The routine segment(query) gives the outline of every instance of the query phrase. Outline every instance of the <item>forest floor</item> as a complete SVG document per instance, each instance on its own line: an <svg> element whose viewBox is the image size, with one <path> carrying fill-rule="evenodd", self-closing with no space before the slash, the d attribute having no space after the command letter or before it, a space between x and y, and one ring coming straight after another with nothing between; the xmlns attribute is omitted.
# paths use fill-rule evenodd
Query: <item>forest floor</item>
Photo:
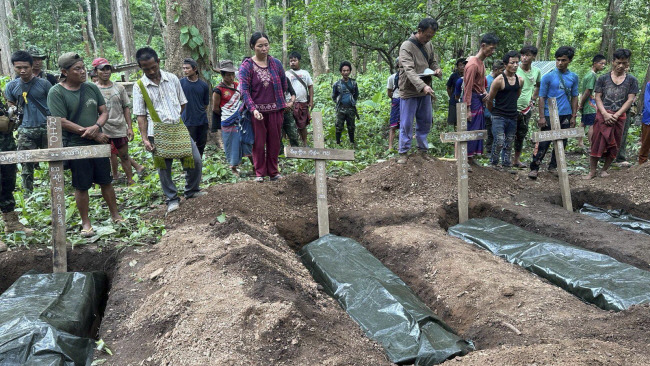
<svg viewBox="0 0 650 366"><path fill-rule="evenodd" d="M90 247L70 254L72 270L106 269L111 274L112 288L99 334L114 355L96 352L103 365L391 365L380 346L366 337L335 301L320 290L295 252L318 237L314 177L295 173L277 182L224 184L208 188L208 195L181 204L180 209L165 218L167 231L158 244L96 254ZM447 228L458 223L456 170L453 162L418 156L399 166L394 159L373 165L355 175L328 179L331 233L357 240L410 286L432 310L464 338L473 340L478 350L447 362L462 365L650 365L650 305L637 306L622 312L604 311L583 301L523 269L446 233ZM557 178L542 170L536 182L526 177L527 169L513 174L478 166L470 175L470 217L495 217L532 231L601 253L650 271L650 239L562 208ZM650 164L612 172L610 177L583 181L580 176L570 176L574 209L588 203L605 208L621 208L650 220ZM14 251L0 255L0 268L41 266L50 259L47 249ZM2 271L2 285L21 274ZM164 206L150 213L154 217L164 217ZM76 263L74 257L88 258L88 262ZM506 323L522 332L517 335Z"/></svg>

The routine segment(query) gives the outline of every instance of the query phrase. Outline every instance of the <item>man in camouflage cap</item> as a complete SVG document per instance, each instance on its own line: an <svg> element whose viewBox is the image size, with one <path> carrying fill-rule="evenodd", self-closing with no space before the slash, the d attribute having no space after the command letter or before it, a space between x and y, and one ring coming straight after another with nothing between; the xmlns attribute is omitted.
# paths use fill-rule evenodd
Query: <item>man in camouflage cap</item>
<svg viewBox="0 0 650 366"><path fill-rule="evenodd" d="M33 64L32 68L34 76L48 80L52 85L56 85L58 81L55 75L46 72L46 71L43 67L43 61L48 58L47 54L41 49L36 46L29 46L27 52L33 57Z"/></svg>

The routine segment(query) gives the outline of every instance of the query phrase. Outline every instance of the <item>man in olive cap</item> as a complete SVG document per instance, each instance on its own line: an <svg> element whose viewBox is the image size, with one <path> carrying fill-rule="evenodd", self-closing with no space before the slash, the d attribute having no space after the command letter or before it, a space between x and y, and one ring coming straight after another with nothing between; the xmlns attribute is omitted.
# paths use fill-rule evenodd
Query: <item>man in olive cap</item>
<svg viewBox="0 0 650 366"><path fill-rule="evenodd" d="M58 62L64 80L50 89L47 100L52 116L60 117L64 141L66 146L84 146L108 143L108 136L101 131L108 119L108 113L104 97L96 85L91 83L86 83L87 74L83 60L79 55L73 52L68 52L59 57ZM102 195L108 206L113 223L123 221L118 211L112 182L110 162L108 157L70 160L69 164L72 175L72 185L75 189L75 199L82 222L81 236L90 237L95 235L88 216L89 208L89 198L88 191L94 183L99 184L101 189Z"/></svg>
<svg viewBox="0 0 650 366"><path fill-rule="evenodd" d="M43 67L43 61L48 57L46 53L41 49L35 46L30 46L26 51L32 56L33 60L32 70L35 77L43 78L49 81L51 85L56 85L58 81L55 75L46 72L46 71Z"/></svg>

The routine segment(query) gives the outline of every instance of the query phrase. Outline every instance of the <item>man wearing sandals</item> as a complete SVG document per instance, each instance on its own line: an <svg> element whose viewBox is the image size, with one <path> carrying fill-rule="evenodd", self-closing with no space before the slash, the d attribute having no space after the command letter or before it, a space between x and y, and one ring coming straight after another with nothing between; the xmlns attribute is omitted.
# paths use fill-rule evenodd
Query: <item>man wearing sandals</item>
<svg viewBox="0 0 650 366"><path fill-rule="evenodd" d="M62 81L50 89L47 99L47 104L52 116L61 117L61 125L63 132L64 145L69 147L76 146L83 146L108 143L108 137L101 131L108 118L108 114L104 99L96 84L86 83L87 75L83 60L79 55L73 52L69 52L62 55L58 60ZM108 206L111 217L114 222L123 221L118 211L115 194L112 184L110 162L108 157L86 159L70 160L69 165L72 175L72 185L75 189L75 199L82 223L82 236L89 237L95 235L88 216L89 208L89 198L88 191L94 183L100 185L102 195Z"/></svg>
<svg viewBox="0 0 650 366"><path fill-rule="evenodd" d="M145 149L154 154L154 164L158 170L161 187L166 197L167 214L178 209L180 200L177 194L177 189L172 179L171 171L173 158L181 159L183 167L187 172L185 176L186 183L184 192L184 196L188 199L199 197L205 195L199 188L202 175L202 163L198 148L190 136L182 121L181 116L187 101L178 78L174 75L160 69L158 54L151 48L145 47L136 51L136 59L144 75L133 87L133 111L137 118L139 128Z"/></svg>

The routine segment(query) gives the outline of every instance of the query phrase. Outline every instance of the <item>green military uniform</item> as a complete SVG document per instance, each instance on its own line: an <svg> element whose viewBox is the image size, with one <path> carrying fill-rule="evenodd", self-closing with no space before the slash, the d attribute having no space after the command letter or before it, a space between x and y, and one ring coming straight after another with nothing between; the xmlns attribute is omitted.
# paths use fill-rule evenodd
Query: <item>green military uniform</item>
<svg viewBox="0 0 650 366"><path fill-rule="evenodd" d="M332 98L336 103L336 136L337 144L341 144L341 136L345 125L347 128L349 139L352 144L355 144L355 119L357 115L356 102L359 96L359 92L357 84L355 80L349 77L348 81L340 80L333 85Z"/></svg>
<svg viewBox="0 0 650 366"><path fill-rule="evenodd" d="M292 147L300 146L301 142L300 141L300 136L299 136L292 110L284 110L283 120L282 131L286 134ZM284 148L281 138L281 153Z"/></svg>
<svg viewBox="0 0 650 366"><path fill-rule="evenodd" d="M48 149L47 133L47 129L44 127L24 128L20 127L18 130L17 149L21 150ZM21 175L22 177L23 187L26 193L30 194L33 192L34 172L34 168L38 166L38 163L21 163L22 169Z"/></svg>

